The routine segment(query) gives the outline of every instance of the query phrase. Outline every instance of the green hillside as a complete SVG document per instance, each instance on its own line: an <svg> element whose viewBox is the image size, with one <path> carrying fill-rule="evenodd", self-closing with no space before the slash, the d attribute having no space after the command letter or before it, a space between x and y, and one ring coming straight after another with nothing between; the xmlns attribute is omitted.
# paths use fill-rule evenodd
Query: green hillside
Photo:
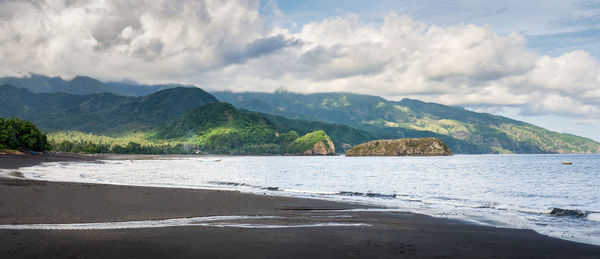
<svg viewBox="0 0 600 259"><path fill-rule="evenodd" d="M600 143L582 137L554 132L527 123L485 113L478 113L458 107L454 107L408 99L397 102L374 96L342 93L299 94L279 91L275 93L242 93L220 92L212 93L220 100L231 103L241 108L292 118L311 120L319 120L324 122L345 124L368 132L376 138L439 137L456 153L600 153Z"/></svg>
<svg viewBox="0 0 600 259"><path fill-rule="evenodd" d="M127 97L106 93L86 95L75 95L63 93L32 93L24 89L20 89L7 85L1 85L0 90L0 116L7 117L16 117L29 120L47 132L66 130L73 130L90 133L110 135L152 130L177 120L186 113L197 106L218 101L213 96L198 88L179 88L164 90L145 97Z"/></svg>
<svg viewBox="0 0 600 259"><path fill-rule="evenodd" d="M65 86L61 91L66 93L80 95L92 94L105 93L115 93L115 91L107 86L99 80L93 78L82 76L78 76L67 82Z"/></svg>
<svg viewBox="0 0 600 259"><path fill-rule="evenodd" d="M334 125L318 122L290 120L274 116L266 116L260 113L239 110L229 103L215 102L195 108L178 121L157 131L154 137L158 139L169 139L187 142L198 146L200 150L211 153L246 154L301 154L319 141L323 141L329 149L329 139L335 139L332 144L348 140L353 144L358 144L371 138L366 132L359 131L344 125ZM333 131L331 137L322 129Z"/></svg>
<svg viewBox="0 0 600 259"><path fill-rule="evenodd" d="M353 145L375 139L413 138L420 137L439 137L457 154L466 153L600 153L600 143L589 139L550 131L534 125L491 114L473 112L459 107L454 107L408 99L390 101L380 97L346 93L325 93L304 95L281 91L274 93L241 93L219 92L213 96L198 88L174 84L158 85L141 85L134 82L102 82L90 77L79 76L69 81L40 75L32 75L24 78L8 77L0 78L0 116L9 117L13 116L30 120L47 132L71 130L117 137L136 132L150 132L173 123L196 107L219 100L230 103L239 109L265 113L260 115L272 122L277 132L297 132L300 136L316 130L325 130L332 140L339 150L344 150ZM7 83L18 87L5 86L1 83Z"/></svg>
<svg viewBox="0 0 600 259"><path fill-rule="evenodd" d="M355 145L373 138L369 133L354 129L348 126L309 121L294 120L237 109L229 103L221 103L213 96L198 88L174 88L160 91L144 97L128 97L105 93L85 95L76 95L64 93L32 93L24 89L2 84L0 88L0 116L24 118L33 122L49 134L51 143L60 151L92 152L143 153L189 153L196 149L209 153L244 154L280 154L289 153L288 145L303 135L320 130L331 131L333 143Z"/></svg>
<svg viewBox="0 0 600 259"><path fill-rule="evenodd" d="M212 153L256 153L251 150L262 149L266 152L255 152L258 153L283 153L276 141L275 126L257 113L242 113L230 104L217 102L198 107L186 114L183 118L172 124L159 130L155 136L160 139L175 139L186 140L198 146L201 150Z"/></svg>

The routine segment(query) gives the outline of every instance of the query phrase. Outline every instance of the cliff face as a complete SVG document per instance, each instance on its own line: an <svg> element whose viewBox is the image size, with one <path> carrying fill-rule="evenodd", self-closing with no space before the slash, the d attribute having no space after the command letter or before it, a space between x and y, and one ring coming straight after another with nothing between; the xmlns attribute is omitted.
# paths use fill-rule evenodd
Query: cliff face
<svg viewBox="0 0 600 259"><path fill-rule="evenodd" d="M441 139L429 137L431 138L410 138L390 140L377 140L357 145L351 149L347 151L346 156L450 156L452 153L445 143Z"/></svg>
<svg viewBox="0 0 600 259"><path fill-rule="evenodd" d="M335 154L335 148L333 143L328 135L322 130L318 130L307 134L303 136L298 138L288 145L287 152L291 154L304 155L331 155Z"/></svg>
<svg viewBox="0 0 600 259"><path fill-rule="evenodd" d="M314 144L312 149L307 150L302 154L305 155L334 155L335 153L335 148L333 143L328 137L327 139L328 145L325 144L321 141L317 142Z"/></svg>

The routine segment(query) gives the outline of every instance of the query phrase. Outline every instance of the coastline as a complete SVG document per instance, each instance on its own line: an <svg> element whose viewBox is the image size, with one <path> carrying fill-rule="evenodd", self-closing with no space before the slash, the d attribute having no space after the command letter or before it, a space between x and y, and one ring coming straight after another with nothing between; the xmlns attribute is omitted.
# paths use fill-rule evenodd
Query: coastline
<svg viewBox="0 0 600 259"><path fill-rule="evenodd" d="M380 211L347 211L346 209L369 208L359 205L320 200L251 194L229 191L144 187L40 181L12 178L0 178L0 224L65 223L107 222L214 216L278 216L272 219L236 221L232 223L284 226L280 228L248 228L237 226L187 226L152 228L95 230L0 230L0 256L13 258L38 257L215 257L390 257L424 258L439 257L453 258L476 257L593 258L600 255L600 247L548 237L530 230L498 228L471 224L456 220L436 218L418 214ZM91 161L107 158L111 155L46 154L38 155L21 156L0 155L0 168L10 169L52 161ZM296 225L316 225L330 222L366 224L370 226L290 227Z"/></svg>

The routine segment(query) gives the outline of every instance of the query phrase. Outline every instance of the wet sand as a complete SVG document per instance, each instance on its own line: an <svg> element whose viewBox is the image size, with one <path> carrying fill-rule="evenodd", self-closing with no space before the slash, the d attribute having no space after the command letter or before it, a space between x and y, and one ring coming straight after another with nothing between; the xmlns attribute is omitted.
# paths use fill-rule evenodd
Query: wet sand
<svg viewBox="0 0 600 259"><path fill-rule="evenodd" d="M0 258L116 258L127 257L150 258L307 258L342 258L353 257L376 258L600 258L600 247L557 239L538 234L531 230L505 229L470 224L455 220L436 218L410 213L375 211L347 211L346 209L366 209L365 206L319 200L281 197L225 191L118 186L109 185L36 181L14 178L0 178L0 224L61 223L78 223L123 221L212 216L276 216L279 218L233 220L218 222L222 225L239 224L244 226L277 225L283 228L262 228L203 226L180 226L156 228L94 230L0 230ZM95 157L69 154L51 155L0 156L0 167L13 169L46 161L92 161ZM362 226L316 227L312 225L329 223L366 224ZM308 227L291 227L298 225L308 225Z"/></svg>

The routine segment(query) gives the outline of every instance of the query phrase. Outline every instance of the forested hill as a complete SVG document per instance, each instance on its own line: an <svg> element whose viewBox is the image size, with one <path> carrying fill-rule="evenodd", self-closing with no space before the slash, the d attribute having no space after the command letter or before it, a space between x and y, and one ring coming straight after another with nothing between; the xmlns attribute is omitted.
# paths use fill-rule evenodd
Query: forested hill
<svg viewBox="0 0 600 259"><path fill-rule="evenodd" d="M600 143L582 137L554 132L531 124L485 113L479 113L456 107L407 99L399 101L391 101L375 96L341 93L300 94L281 91L274 93L265 93L247 92L243 93L217 92L212 93L220 100L231 103L240 108L293 118L345 124L368 132L379 138L426 137L441 137L455 153L600 153Z"/></svg>
<svg viewBox="0 0 600 259"><path fill-rule="evenodd" d="M38 126L46 131L73 130L98 134L113 134L125 132L146 131L167 125L172 122L177 120L186 113L198 106L217 101L215 97L198 88L176 88L165 90L143 97L128 97L107 93L84 95L76 95L64 93L34 93L8 85L1 85L0 90L0 117L16 117L32 121Z"/></svg>
<svg viewBox="0 0 600 259"><path fill-rule="evenodd" d="M120 134L124 132L145 132L167 126L198 106L219 100L230 103L239 108L269 114L263 116L276 123L278 128L306 132L328 128L327 132L336 131L336 136L330 136L336 145L344 143L355 144L360 140L385 139L412 137L439 137L456 153L600 153L600 143L582 137L554 132L530 124L500 116L470 111L462 108L408 99L393 102L377 96L342 93L299 94L282 91L274 93L244 93L216 92L211 95L196 87L176 84L158 85L141 85L131 82L108 83L80 75L70 80L39 75L32 75L24 78L8 77L0 78L0 85L6 83L14 86L2 86L0 100L0 116L10 117L14 116L30 120L46 131L67 130L76 130L101 134Z"/></svg>
<svg viewBox="0 0 600 259"><path fill-rule="evenodd" d="M0 117L16 117L32 121L47 133L70 131L122 138L135 133L135 142L164 142L164 140L175 140L172 142L203 146L208 152L253 154L272 153L283 153L288 151L278 134L284 134L283 139L294 140L302 135L321 130L325 130L335 145L349 144L354 145L374 139L371 134L347 126L320 122L288 119L276 116L269 116L245 110L239 110L229 104L221 103L213 96L199 88L175 88L163 90L143 97L129 97L106 93L79 95L63 93L33 93L25 89L6 85L0 85ZM87 152L109 152L103 145L97 145ZM64 138L81 138L82 134L58 134ZM289 138L295 134L296 138Z"/></svg>

